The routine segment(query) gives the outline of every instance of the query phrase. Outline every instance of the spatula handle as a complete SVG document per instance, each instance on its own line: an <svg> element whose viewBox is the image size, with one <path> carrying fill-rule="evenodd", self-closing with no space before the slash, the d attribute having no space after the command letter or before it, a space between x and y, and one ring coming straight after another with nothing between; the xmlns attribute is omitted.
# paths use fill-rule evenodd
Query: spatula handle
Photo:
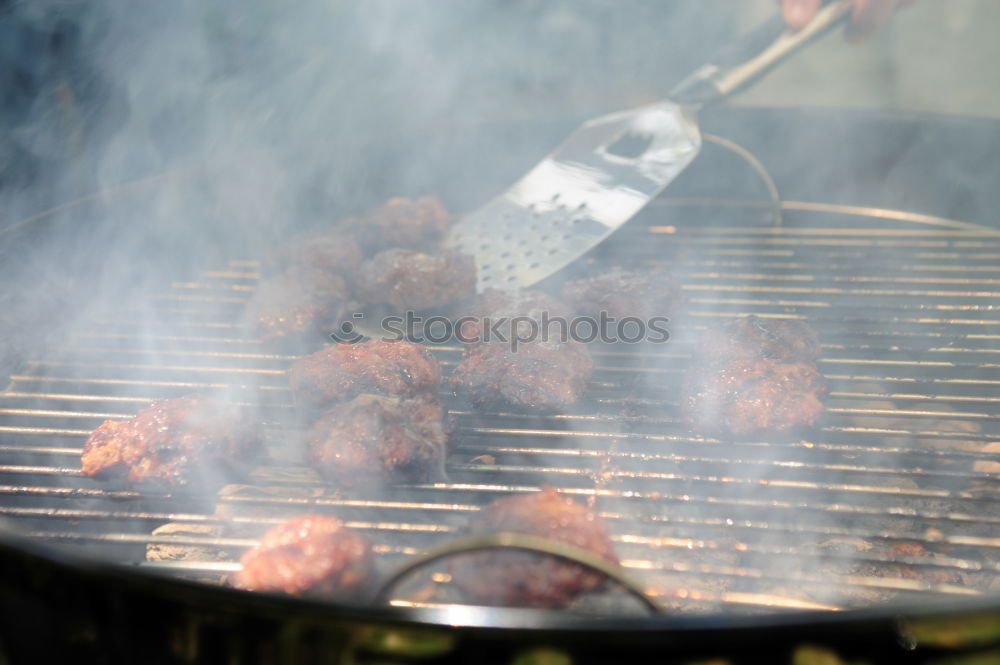
<svg viewBox="0 0 1000 665"><path fill-rule="evenodd" d="M670 99L679 104L696 107L722 100L754 83L796 51L824 35L845 19L850 11L850 5L844 0L839 0L823 5L811 22L797 31L787 27L779 14L738 39L685 79L671 91Z"/></svg>

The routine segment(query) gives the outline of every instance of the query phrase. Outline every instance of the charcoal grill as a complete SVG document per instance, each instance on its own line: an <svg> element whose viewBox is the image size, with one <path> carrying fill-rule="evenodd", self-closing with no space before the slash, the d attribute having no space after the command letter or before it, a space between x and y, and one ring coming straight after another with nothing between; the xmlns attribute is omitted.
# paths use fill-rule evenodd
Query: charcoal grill
<svg viewBox="0 0 1000 665"><path fill-rule="evenodd" d="M242 333L237 315L258 279L257 262L244 258L209 267L187 281L174 281L144 305L97 315L50 355L28 360L0 396L0 515L14 523L19 535L6 557L47 563L30 585L43 598L67 579L88 592L67 605L122 618L123 596L159 588L160 603L201 603L201 617L169 632L172 658L194 660L241 652L217 635L206 647L205 634L231 629L233 608L256 615L241 626L285 619L279 642L305 659L352 644L364 653L455 661L468 640L491 644L501 639L489 631L526 631L533 636L520 646L596 642L590 658L617 643L709 655L722 648L711 630L729 630L746 644L768 642L767 630L786 631L782 651L803 640L861 644L903 656L927 632L896 619L924 609L994 610L1000 562L1000 310L1000 231L978 223L887 207L782 199L778 225L773 201L710 198L682 189L660 200L587 259L589 271L625 257L629 264L669 264L683 286L687 312L670 327L674 338L666 344L594 345L596 368L586 402L552 417L502 409L474 410L443 394L458 427L445 481L344 494L326 486L289 451L291 401L284 373L294 358ZM446 569L414 574L382 609L343 608L215 589L261 532L285 518L307 512L334 513L375 542L381 570L390 571L454 536L463 522L492 499L537 489L545 482L593 506L607 521L624 569L667 614L656 618L614 589L561 614L456 607ZM816 430L801 437L733 442L695 436L678 420L676 387L699 331L719 320L748 314L809 320L824 341L820 367L830 386L827 415ZM262 404L271 460L247 481L210 496L169 496L85 479L78 472L82 442L103 419L128 417L152 399L225 389L237 400ZM405 644L415 627L426 630L425 650L393 652L387 642ZM368 620L385 622L398 632L384 644L364 630ZM456 363L460 347L432 345L446 371ZM437 632L442 625L466 626L469 633ZM318 627L333 616L339 628L325 633ZM518 649L504 647L496 658L514 657ZM111 594L117 601L94 601L97 593ZM82 627L78 644L93 636Z"/></svg>

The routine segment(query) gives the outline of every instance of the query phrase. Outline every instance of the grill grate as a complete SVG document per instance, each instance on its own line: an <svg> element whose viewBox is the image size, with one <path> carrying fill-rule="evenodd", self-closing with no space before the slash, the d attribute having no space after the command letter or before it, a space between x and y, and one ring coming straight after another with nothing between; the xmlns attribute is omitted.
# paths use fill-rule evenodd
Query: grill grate
<svg viewBox="0 0 1000 665"><path fill-rule="evenodd" d="M305 511L334 512L370 537L387 567L449 538L478 506L501 496L550 483L594 505L608 522L625 568L667 607L692 611L766 611L772 608L842 608L904 598L990 593L1000 568L1000 289L1000 233L955 222L891 211L785 201L785 227L755 226L764 216L754 203L663 200L587 258L596 266L621 255L638 264L668 263L684 286L689 312L666 345L594 346L596 369L587 401L565 414L550 416L501 411L472 412L445 396L458 427L446 482L394 487L374 495L340 493L320 483L295 457L286 420L292 408L284 374L293 358L245 336L234 322L257 277L254 262L238 261L172 287L144 308L112 312L76 333L55 355L29 363L0 396L0 515L18 521L32 536L181 576L217 581L238 567L237 558L268 525ZM826 421L806 440L726 442L691 435L678 420L676 386L697 333L718 319L747 314L808 319L824 341L820 366L831 387ZM222 388L262 406L272 460L245 485L227 487L219 496L171 496L102 484L79 476L79 452L88 433L106 418L126 418L152 399ZM440 571L432 577L433 592L411 593L392 602L420 607L447 598L448 576ZM460 348L444 345L432 349L447 370L456 363Z"/></svg>

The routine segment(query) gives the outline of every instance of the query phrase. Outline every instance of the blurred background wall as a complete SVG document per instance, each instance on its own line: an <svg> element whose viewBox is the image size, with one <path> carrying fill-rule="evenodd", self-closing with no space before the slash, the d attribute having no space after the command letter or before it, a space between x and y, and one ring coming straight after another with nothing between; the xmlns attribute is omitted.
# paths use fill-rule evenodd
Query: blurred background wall
<svg viewBox="0 0 1000 665"><path fill-rule="evenodd" d="M865 43L848 45L838 38L825 40L774 73L740 98L739 103L753 105L826 105L909 110L1000 117L1000 78L996 70L1000 57L1000 3L995 0L918 0L914 4L899 11L881 33ZM752 0L743 4L741 23L749 25L773 12L774 2L770 0Z"/></svg>
<svg viewBox="0 0 1000 665"><path fill-rule="evenodd" d="M776 12L776 0L301 0L283 5L265 0L163 1L157 0L0 0L0 216L14 219L60 201L143 176L197 164L220 177L213 190L230 193L219 209L268 225L307 189L328 191L349 209L352 195L376 174L358 173L357 164L372 162L371 154L394 144L526 120L559 124L658 99L727 40ZM1000 117L1000 90L994 68L1000 60L1000 0L916 0L870 41L851 45L834 35L804 52L731 103L749 105L805 105L908 110ZM427 177L422 173L400 174L399 191Z"/></svg>

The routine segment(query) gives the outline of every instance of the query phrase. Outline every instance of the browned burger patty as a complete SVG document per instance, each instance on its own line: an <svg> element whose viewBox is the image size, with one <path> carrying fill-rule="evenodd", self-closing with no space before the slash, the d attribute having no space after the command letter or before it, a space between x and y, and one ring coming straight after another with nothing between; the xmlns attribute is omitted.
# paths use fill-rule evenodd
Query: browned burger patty
<svg viewBox="0 0 1000 665"><path fill-rule="evenodd" d="M242 569L233 575L230 582L233 586L247 590L275 592L329 599L349 599L358 596L372 582L374 569L372 548L368 540L345 526L338 518L328 516L308 515L290 520L276 526L264 534L259 544L246 552L241 559Z"/></svg>
<svg viewBox="0 0 1000 665"><path fill-rule="evenodd" d="M449 380L452 388L478 405L503 402L530 408L550 409L573 404L585 393L593 368L593 363L588 350L582 343L553 341L546 342L536 341L518 345L515 351L508 343L498 341L468 345Z"/></svg>
<svg viewBox="0 0 1000 665"><path fill-rule="evenodd" d="M446 455L449 431L444 410L434 395L405 398L363 394L346 403L337 405L325 412L310 428L307 435L308 456L313 468L324 478L342 486L355 486L383 482L423 482L430 479L436 469L441 469Z"/></svg>
<svg viewBox="0 0 1000 665"><path fill-rule="evenodd" d="M83 475L93 477L109 477L125 475L131 483L150 484L170 489L192 485L210 491L222 486L232 474L245 468L259 453L262 441L260 425L247 417L240 409L222 404L203 395L190 395L178 398L156 401L127 421L107 420L92 433L85 443L81 459Z"/></svg>
<svg viewBox="0 0 1000 665"><path fill-rule="evenodd" d="M311 337L328 339L330 334L339 330L350 298L349 289L344 279L337 274L306 268L292 268L282 273L262 279L246 307L245 316L253 330L265 341L284 339L298 340Z"/></svg>
<svg viewBox="0 0 1000 665"><path fill-rule="evenodd" d="M297 236L278 247L268 259L263 262L262 271L268 274L280 273L291 268L305 268L314 269L322 273L332 273L347 278L356 271L363 259L361 250L357 243L349 237L335 230L329 230L321 232Z"/></svg>
<svg viewBox="0 0 1000 665"><path fill-rule="evenodd" d="M427 196L414 199L399 197L392 198L376 208L360 216L343 220L335 226L338 231L354 239L369 253L395 247L410 248L430 248L438 244L451 222L450 215L440 200L435 197Z"/></svg>
<svg viewBox="0 0 1000 665"><path fill-rule="evenodd" d="M680 285L666 270L659 268L636 270L621 268L612 268L596 276L572 281L564 285L561 291L561 297L577 315L596 317L602 312L618 320L628 317L647 319L654 316L669 317L676 313L682 301Z"/></svg>
<svg viewBox="0 0 1000 665"><path fill-rule="evenodd" d="M764 318L751 315L730 320L706 331L695 351L699 361L714 365L721 365L739 359L768 359L787 362L813 362L819 358L820 346L817 333L804 321Z"/></svg>
<svg viewBox="0 0 1000 665"><path fill-rule="evenodd" d="M472 321L464 322L460 330L462 342L466 342L463 354L450 379L450 384L455 392L468 398L475 404L505 403L532 408L551 409L575 403L585 391L593 370L593 361L585 344L567 339L563 340L558 326L546 324L556 318L566 318L568 309L564 304L544 294L528 291L513 294L489 290L468 308ZM539 333L530 340L511 344L512 339L528 340L534 325ZM546 341L541 333L543 328L550 332Z"/></svg>
<svg viewBox="0 0 1000 665"><path fill-rule="evenodd" d="M306 405L319 405L343 402L363 393L409 397L438 390L442 378L439 363L428 350L419 345L404 341L371 340L355 344L338 343L299 359L293 365L290 372L290 385L297 400Z"/></svg>
<svg viewBox="0 0 1000 665"><path fill-rule="evenodd" d="M450 564L454 582L469 602L488 605L543 608L561 608L567 606L580 594L598 589L605 581L604 576L585 567L549 555L509 550L490 550L479 553L456 556ZM581 548L614 564L618 563L604 522L591 510L547 486L537 493L510 497L496 501L488 506L471 521L466 530L467 535L513 532L548 538Z"/></svg>
<svg viewBox="0 0 1000 665"><path fill-rule="evenodd" d="M823 412L823 401L827 393L826 384L815 363L820 348L816 334L806 323L761 318L751 316L727 322L707 332L695 350L691 367L686 376L681 406L685 420L698 432L710 435L744 437L768 433L791 432L816 425Z"/></svg>
<svg viewBox="0 0 1000 665"><path fill-rule="evenodd" d="M762 359L748 360L741 359L717 369L697 367L688 373L683 406L688 423L703 434L747 436L769 432L784 432L815 426L823 410L823 400L826 395L825 381L813 363L803 362L788 363Z"/></svg>
<svg viewBox="0 0 1000 665"><path fill-rule="evenodd" d="M405 249L391 249L379 253L362 265L355 279L355 293L359 300L367 304L387 304L399 311L412 310L420 311L440 307L468 299L475 294L476 270L472 257L453 251L441 251L432 255Z"/></svg>

